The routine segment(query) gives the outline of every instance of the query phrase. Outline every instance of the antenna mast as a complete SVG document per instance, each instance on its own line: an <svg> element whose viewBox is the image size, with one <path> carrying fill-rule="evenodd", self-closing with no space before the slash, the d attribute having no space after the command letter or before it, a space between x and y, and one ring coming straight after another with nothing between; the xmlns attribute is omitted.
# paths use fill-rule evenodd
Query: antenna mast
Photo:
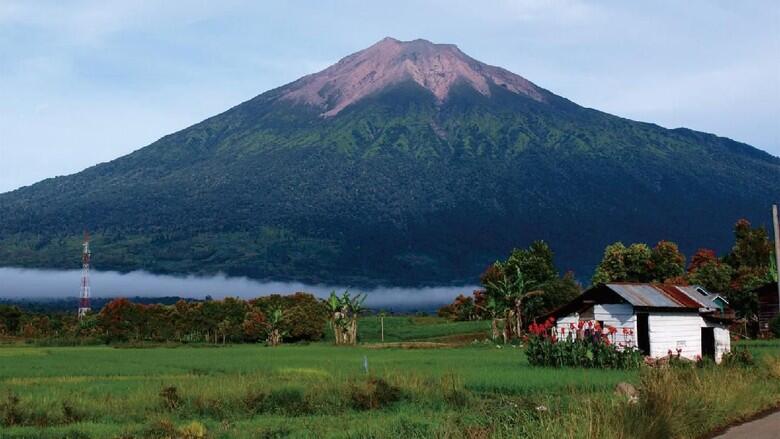
<svg viewBox="0 0 780 439"><path fill-rule="evenodd" d="M87 313L91 311L90 302L90 282L89 277L91 253L89 246L89 234L85 230L84 237L82 259L82 274L79 300L78 317L81 320Z"/></svg>

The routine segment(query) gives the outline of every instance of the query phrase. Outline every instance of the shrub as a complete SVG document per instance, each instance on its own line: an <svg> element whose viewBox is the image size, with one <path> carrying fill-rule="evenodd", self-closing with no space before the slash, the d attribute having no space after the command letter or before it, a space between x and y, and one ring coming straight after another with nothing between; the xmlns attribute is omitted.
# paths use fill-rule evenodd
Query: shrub
<svg viewBox="0 0 780 439"><path fill-rule="evenodd" d="M175 386L168 386L170 387L165 387L160 391L159 395L162 401L162 406L166 409L170 411L175 410L179 407L182 401Z"/></svg>
<svg viewBox="0 0 780 439"><path fill-rule="evenodd" d="M266 316L270 316L274 309L284 309L285 318L280 329L281 333L285 334L284 338L285 342L314 341L322 339L327 322L328 314L325 305L313 295L299 292L289 296L273 295L257 298L250 301L250 305L262 312Z"/></svg>
<svg viewBox="0 0 780 439"><path fill-rule="evenodd" d="M267 405L268 394L263 391L254 389L250 389L244 396L242 401L245 408L249 413L260 413L264 410Z"/></svg>
<svg viewBox="0 0 780 439"><path fill-rule="evenodd" d="M207 437L207 430L205 426L201 423L197 421L192 421L192 422L182 427L179 431L178 437L185 439L202 439Z"/></svg>
<svg viewBox="0 0 780 439"><path fill-rule="evenodd" d="M401 393L398 387L391 385L381 378L370 378L363 384L353 385L351 389L351 401L353 408L361 410L378 409L399 401Z"/></svg>
<svg viewBox="0 0 780 439"><path fill-rule="evenodd" d="M270 392L265 400L266 405L269 409L274 410L286 415L293 416L298 416L310 413L311 409L309 403L306 399L303 390L296 388L285 388L275 389Z"/></svg>
<svg viewBox="0 0 780 439"><path fill-rule="evenodd" d="M776 338L780 338L780 314L779 314L773 318L770 322L769 327L771 332Z"/></svg>
<svg viewBox="0 0 780 439"><path fill-rule="evenodd" d="M70 423L76 423L82 421L85 417L84 413L78 410L68 401L62 401L62 409L65 422Z"/></svg>
<svg viewBox="0 0 780 439"><path fill-rule="evenodd" d="M158 419L151 420L137 435L128 436L131 437L140 437L152 439L163 438L168 438L175 437L177 432L174 423L166 418L162 418Z"/></svg>
<svg viewBox="0 0 780 439"><path fill-rule="evenodd" d="M722 358L722 365L729 367L751 367L755 365L755 361L750 351L745 348L735 347L732 351L724 354Z"/></svg>
<svg viewBox="0 0 780 439"><path fill-rule="evenodd" d="M464 386L462 379L456 375L449 373L442 376L440 384L441 386L443 399L451 406L456 407L465 407L469 401L469 395Z"/></svg>
<svg viewBox="0 0 780 439"><path fill-rule="evenodd" d="M610 341L608 334L604 334L597 323L579 334L563 339L558 339L554 330L554 319L548 319L543 325L534 324L529 328L531 335L528 339L526 354L530 365L538 366L631 369L638 368L642 363L643 356L638 350L631 346L618 347Z"/></svg>
<svg viewBox="0 0 780 439"><path fill-rule="evenodd" d="M9 392L4 400L0 402L0 420L4 426L8 427L9 426L19 425L23 423L24 417L20 405L20 400L18 396L10 392Z"/></svg>

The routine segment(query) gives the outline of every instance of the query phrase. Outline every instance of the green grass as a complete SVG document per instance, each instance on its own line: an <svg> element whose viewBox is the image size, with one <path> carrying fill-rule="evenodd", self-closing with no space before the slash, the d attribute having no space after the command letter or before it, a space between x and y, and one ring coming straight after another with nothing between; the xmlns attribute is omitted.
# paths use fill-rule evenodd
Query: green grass
<svg viewBox="0 0 780 439"><path fill-rule="evenodd" d="M473 339L484 339L490 328L490 321L451 321L437 317L388 316L384 318L384 342L422 341L439 339L444 337L473 335ZM381 341L381 326L380 317L376 316L362 317L359 322L359 337L361 343L377 343ZM325 338L332 341L332 335L329 330Z"/></svg>
<svg viewBox="0 0 780 439"><path fill-rule="evenodd" d="M0 428L0 438L123 437L199 437L183 435L182 429L194 421L201 423L211 438L312 437L588 437L590 431L604 437L650 437L661 433L677 437L696 437L721 424L780 402L780 368L748 370L715 368L660 376L632 371L531 368L520 349L473 342L460 348L410 349L364 347L345 348L319 343L271 348L255 345L135 349L106 347L0 347ZM409 341L439 337L458 323L441 323L437 319L386 318L386 341ZM612 394L616 383L627 381L645 388L649 399L632 408ZM780 340L745 343L762 360L780 354ZM367 380L363 362L367 359L370 376L380 378L399 391L398 401L388 399ZM368 318L360 321L366 339L373 342L378 326ZM369 411L355 404L359 397L381 402ZM692 416L696 426L679 423L675 417ZM481 326L469 323L456 327L468 333ZM161 397L162 389L174 386L173 396ZM535 410L543 404L548 411Z"/></svg>

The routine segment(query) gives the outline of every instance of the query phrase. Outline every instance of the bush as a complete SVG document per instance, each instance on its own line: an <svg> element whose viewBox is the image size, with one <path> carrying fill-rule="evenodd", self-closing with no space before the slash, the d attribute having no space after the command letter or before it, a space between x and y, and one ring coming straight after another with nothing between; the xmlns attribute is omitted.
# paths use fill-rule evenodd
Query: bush
<svg viewBox="0 0 780 439"><path fill-rule="evenodd" d="M528 339L526 354L530 365L538 366L631 369L638 368L642 363L643 357L640 351L631 346L617 347L609 339L607 335L602 333L597 324L591 329L585 330L581 336L571 337L562 340L558 339L553 331L554 325L554 320L550 319L542 325L532 324L530 328L532 334Z"/></svg>
<svg viewBox="0 0 780 439"><path fill-rule="evenodd" d="M269 409L276 411L288 416L298 416L308 414L312 411L303 391L297 388L279 388L271 391L268 395L264 402Z"/></svg>
<svg viewBox="0 0 780 439"><path fill-rule="evenodd" d="M769 326L770 331L776 338L780 338L780 314L776 316L770 321Z"/></svg>
<svg viewBox="0 0 780 439"><path fill-rule="evenodd" d="M20 406L20 400L18 396L10 392L6 396L3 401L0 401L0 420L4 426L8 427L23 424L24 416Z"/></svg>
<svg viewBox="0 0 780 439"><path fill-rule="evenodd" d="M284 335L284 342L315 341L323 338L328 317L328 313L324 303L311 294L298 292L292 295L283 296L275 294L254 299L249 302L251 306L262 312L265 316L270 316L275 309L283 309L285 317L280 329Z"/></svg>
<svg viewBox="0 0 780 439"><path fill-rule="evenodd" d="M755 365L755 361L750 351L745 348L736 347L730 352L725 353L722 358L722 365L729 367L751 367Z"/></svg>
<svg viewBox="0 0 780 439"><path fill-rule="evenodd" d="M163 408L164 408L170 411L176 410L180 405L182 401L175 386L170 386L162 389L159 394Z"/></svg>
<svg viewBox="0 0 780 439"><path fill-rule="evenodd" d="M353 385L351 389L351 401L353 408L362 410L378 409L399 401L401 393L398 387L391 385L381 378L369 378L366 383L362 384Z"/></svg>

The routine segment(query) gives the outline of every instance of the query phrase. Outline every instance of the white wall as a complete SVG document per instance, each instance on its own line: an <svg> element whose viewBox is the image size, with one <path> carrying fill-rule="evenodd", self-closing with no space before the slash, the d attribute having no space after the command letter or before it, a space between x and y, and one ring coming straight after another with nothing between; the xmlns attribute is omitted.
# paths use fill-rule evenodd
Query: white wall
<svg viewBox="0 0 780 439"><path fill-rule="evenodd" d="M559 319L556 323L556 328L566 328L568 334L570 323L576 324L580 319L585 320L590 320L603 321L604 326L613 326L618 329L614 341L616 344L623 343L636 344L636 318L633 312L633 307L628 304L597 304L592 307L582 312L581 314L575 313ZM634 333L633 339L631 336L624 337L622 329L625 328L631 329Z"/></svg>
<svg viewBox="0 0 780 439"><path fill-rule="evenodd" d="M706 321L700 315L680 313L665 312L663 313L650 313L648 320L651 356L656 357L666 356L670 348L675 355L678 347L682 349L681 356L692 359L702 355L701 332L701 327L713 327L715 342L715 361L720 363L723 353L730 351L730 333L723 325Z"/></svg>
<svg viewBox="0 0 780 439"><path fill-rule="evenodd" d="M662 357L667 355L670 349L676 356L677 348L682 348L681 355L692 360L701 355L701 327L714 327L716 361L720 363L723 353L730 351L730 335L728 330L720 324L705 321L699 314L673 312L648 313L648 324L650 348L650 357ZM576 324L580 320L596 320L603 321L605 326L615 326L618 331L615 337L615 343L624 343L636 346L638 341L638 334L636 324L637 319L632 306L628 304L597 304L580 314L575 313L559 319L556 323L560 335L560 328L566 328L568 334L570 323ZM624 337L622 329L627 328L633 331L633 336Z"/></svg>
<svg viewBox="0 0 780 439"><path fill-rule="evenodd" d="M701 354L701 327L706 326L702 317L697 314L664 312L665 313L649 313L648 322L650 349L650 356L655 357L667 356L669 349L676 355L676 349L681 348L681 356L692 359Z"/></svg>
<svg viewBox="0 0 780 439"><path fill-rule="evenodd" d="M719 363L722 359L723 354L731 350L730 336L730 332L722 325L710 322L706 322L708 327L714 327L715 351L715 361Z"/></svg>

